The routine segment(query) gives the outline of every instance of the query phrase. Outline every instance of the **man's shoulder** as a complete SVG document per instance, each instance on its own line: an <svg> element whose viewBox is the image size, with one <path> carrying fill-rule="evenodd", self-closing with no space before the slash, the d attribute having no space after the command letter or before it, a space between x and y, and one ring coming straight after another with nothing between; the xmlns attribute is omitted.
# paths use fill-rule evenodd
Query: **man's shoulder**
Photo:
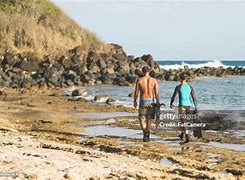
<svg viewBox="0 0 245 180"><path fill-rule="evenodd" d="M156 78L150 77L150 80L153 82L157 82L157 79Z"/></svg>
<svg viewBox="0 0 245 180"><path fill-rule="evenodd" d="M143 77L139 77L135 80L138 81L139 81L143 79Z"/></svg>

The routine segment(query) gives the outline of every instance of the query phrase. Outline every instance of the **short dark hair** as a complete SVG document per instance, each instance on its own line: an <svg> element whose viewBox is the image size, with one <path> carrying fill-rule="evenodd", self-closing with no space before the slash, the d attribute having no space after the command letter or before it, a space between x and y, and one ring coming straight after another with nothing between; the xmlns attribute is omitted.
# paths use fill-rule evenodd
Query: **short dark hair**
<svg viewBox="0 0 245 180"><path fill-rule="evenodd" d="M179 77L180 77L181 80L186 80L188 76L187 74L188 73L182 72Z"/></svg>
<svg viewBox="0 0 245 180"><path fill-rule="evenodd" d="M142 68L142 71L144 74L149 72L150 71L149 67L145 66Z"/></svg>

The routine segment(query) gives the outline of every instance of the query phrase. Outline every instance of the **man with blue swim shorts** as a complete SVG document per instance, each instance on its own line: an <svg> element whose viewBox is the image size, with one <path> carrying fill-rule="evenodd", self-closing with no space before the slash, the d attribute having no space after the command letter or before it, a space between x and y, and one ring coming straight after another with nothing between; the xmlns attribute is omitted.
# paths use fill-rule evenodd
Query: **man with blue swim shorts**
<svg viewBox="0 0 245 180"><path fill-rule="evenodd" d="M157 80L149 75L149 73L150 69L146 66L142 68L142 72L144 76L136 80L135 90L134 95L134 107L137 108L137 99L140 92L139 111L139 118L141 127L143 131L143 140L144 142L149 141L152 119L154 119L154 108L152 105L154 97L155 95L156 101L158 104L159 102L159 97L158 84Z"/></svg>
<svg viewBox="0 0 245 180"><path fill-rule="evenodd" d="M182 124L186 123L186 117L189 113L192 103L191 102L191 97L194 103L195 111L197 111L197 102L194 90L186 81L187 77L187 74L185 73L181 73L180 76L180 82L182 83L176 86L170 102L170 107L173 108L173 103L177 94L178 94L179 98L179 107L178 105L180 118ZM181 133L179 136L181 140L183 140L184 135L186 139L185 139L184 143L190 142L188 129L184 126L182 127L181 128Z"/></svg>

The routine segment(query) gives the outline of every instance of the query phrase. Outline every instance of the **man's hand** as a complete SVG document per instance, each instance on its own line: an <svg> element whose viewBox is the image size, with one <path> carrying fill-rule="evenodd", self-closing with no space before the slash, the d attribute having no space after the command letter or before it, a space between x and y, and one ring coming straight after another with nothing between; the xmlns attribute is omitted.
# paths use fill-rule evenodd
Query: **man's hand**
<svg viewBox="0 0 245 180"><path fill-rule="evenodd" d="M134 107L137 108L137 101L134 101Z"/></svg>

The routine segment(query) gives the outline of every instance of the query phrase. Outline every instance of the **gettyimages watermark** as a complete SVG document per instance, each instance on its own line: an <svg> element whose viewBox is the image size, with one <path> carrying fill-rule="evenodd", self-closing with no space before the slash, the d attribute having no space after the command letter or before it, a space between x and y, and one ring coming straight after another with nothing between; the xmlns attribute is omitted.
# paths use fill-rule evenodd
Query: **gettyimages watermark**
<svg viewBox="0 0 245 180"><path fill-rule="evenodd" d="M189 109L188 114L180 114L178 111L174 110L170 110L164 109L156 113L156 127L160 129L165 129L174 130L185 127L186 128L200 128L205 130L206 129L221 130L237 128L235 129L245 129L245 110L198 110L197 112L194 110L190 110Z"/></svg>
<svg viewBox="0 0 245 180"><path fill-rule="evenodd" d="M158 119L157 123L157 127L160 128L184 128L182 127L190 128L199 127L203 128L206 127L206 124L202 122L198 122L199 118L199 117L197 113L193 114L177 114L173 112L168 112L160 111L157 118Z"/></svg>
<svg viewBox="0 0 245 180"><path fill-rule="evenodd" d="M169 120L167 119L176 120L183 118L181 119L191 120L198 119L198 115L196 114L177 114L168 112L166 113L167 112L163 112L159 114L159 120Z"/></svg>
<svg viewBox="0 0 245 180"><path fill-rule="evenodd" d="M3 177L14 177L12 178L16 177L17 177L17 176L16 172L0 172L0 178Z"/></svg>

